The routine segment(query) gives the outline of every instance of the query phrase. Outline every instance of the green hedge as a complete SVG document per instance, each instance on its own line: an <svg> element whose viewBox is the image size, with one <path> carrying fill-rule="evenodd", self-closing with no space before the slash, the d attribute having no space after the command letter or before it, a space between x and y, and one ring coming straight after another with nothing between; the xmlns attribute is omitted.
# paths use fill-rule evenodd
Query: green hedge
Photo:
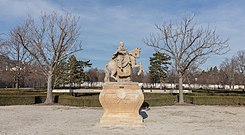
<svg viewBox="0 0 245 135"><path fill-rule="evenodd" d="M245 105L245 97L243 96L189 96L185 95L184 98L185 102L188 103L199 105ZM88 96L75 97L67 95L54 95L54 97L55 101L61 105L79 106L94 107L101 107L101 104L100 104L98 95ZM0 95L0 105L29 105L41 103L45 103L44 102L46 98L46 95L40 94L42 95ZM148 103L150 107L154 106L158 106L173 105L177 103L179 98L175 95L157 94L145 94L145 98L144 102Z"/></svg>
<svg viewBox="0 0 245 135"><path fill-rule="evenodd" d="M204 90L199 89L197 90L192 90L192 93L187 94L189 95L198 96L245 96L245 92L241 90L231 90L233 91L225 90L208 90L202 89Z"/></svg>
<svg viewBox="0 0 245 135"><path fill-rule="evenodd" d="M186 103L193 104L193 96L190 96L184 95L184 102Z"/></svg>
<svg viewBox="0 0 245 135"><path fill-rule="evenodd" d="M0 98L0 105L28 105L35 104L35 96L25 95L1 95Z"/></svg>
<svg viewBox="0 0 245 135"><path fill-rule="evenodd" d="M80 106L87 107L101 107L101 105L99 101L99 98L97 97L90 97L92 98L86 97L79 97L65 96L61 96L59 97L59 101L58 103L62 105Z"/></svg>
<svg viewBox="0 0 245 135"><path fill-rule="evenodd" d="M98 97L80 97L64 96L60 96L59 99L59 104L64 105L78 106L95 107L101 107L101 105L99 101ZM159 106L170 105L174 105L177 101L177 96L165 96L161 94L161 95L158 94L156 98L153 97L149 98L145 98L144 102L146 102L150 105L148 106Z"/></svg>
<svg viewBox="0 0 245 135"><path fill-rule="evenodd" d="M189 97L189 99L192 99L192 104L201 105L245 105L245 97L237 96L192 96L194 97Z"/></svg>
<svg viewBox="0 0 245 135"><path fill-rule="evenodd" d="M145 98L145 103L146 101L149 105L150 106L159 106L174 105L176 102L177 104L178 99L177 101L177 96L163 96L165 95L155 98Z"/></svg>
<svg viewBox="0 0 245 135"><path fill-rule="evenodd" d="M245 105L245 97L240 97L239 100L239 104L241 105Z"/></svg>
<svg viewBox="0 0 245 135"><path fill-rule="evenodd" d="M0 91L0 95L39 95L44 96L47 94L43 92L44 93L40 92L32 92L18 91Z"/></svg>
<svg viewBox="0 0 245 135"><path fill-rule="evenodd" d="M46 96L40 95L0 95L0 106L11 105L30 105L35 104L44 103L44 102L46 98Z"/></svg>

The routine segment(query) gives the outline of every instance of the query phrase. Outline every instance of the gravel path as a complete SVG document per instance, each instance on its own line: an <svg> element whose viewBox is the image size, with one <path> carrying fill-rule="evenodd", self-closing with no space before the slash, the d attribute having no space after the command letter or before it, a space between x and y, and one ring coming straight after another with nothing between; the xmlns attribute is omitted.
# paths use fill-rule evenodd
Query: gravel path
<svg viewBox="0 0 245 135"><path fill-rule="evenodd" d="M0 134L3 135L5 134L27 135L84 135L136 135L192 135L244 135L245 133L245 107L209 106L175 106L155 107L151 107L151 110L147 111L146 112L148 116L144 121L144 127L138 128L101 128L99 125L99 120L103 112L103 108L85 108L79 107L59 106L55 105L51 106L37 105L31 106L0 106Z"/></svg>

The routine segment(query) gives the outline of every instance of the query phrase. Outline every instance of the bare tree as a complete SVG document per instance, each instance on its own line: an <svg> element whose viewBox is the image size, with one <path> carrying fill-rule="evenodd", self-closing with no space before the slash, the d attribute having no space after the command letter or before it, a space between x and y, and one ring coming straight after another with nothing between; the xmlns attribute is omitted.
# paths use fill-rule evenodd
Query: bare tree
<svg viewBox="0 0 245 135"><path fill-rule="evenodd" d="M222 69L222 70L226 75L226 77L228 81L230 88L230 89L234 88L235 82L235 76L237 69L237 63L235 59L235 57L234 57L230 59L226 58L220 65L220 69Z"/></svg>
<svg viewBox="0 0 245 135"><path fill-rule="evenodd" d="M193 65L189 67L186 71L185 78L184 76L183 82L184 82L188 83L189 87L190 88L191 88L191 84L196 84L194 86L196 86L197 80L197 76L199 73L199 71L198 66L197 66L193 64ZM195 88L197 87L193 87Z"/></svg>
<svg viewBox="0 0 245 135"><path fill-rule="evenodd" d="M235 59L237 68L236 68L238 72L239 72L242 77L243 75L242 79L242 83L243 83L245 89L245 51L243 50L240 51L238 51L236 55L235 57L234 55Z"/></svg>
<svg viewBox="0 0 245 135"><path fill-rule="evenodd" d="M85 74L86 74L86 78L88 78L85 80L91 83L91 86L93 86L93 83L98 82L103 82L104 80L104 76L105 74L103 70L100 70L96 68L92 68L88 70Z"/></svg>
<svg viewBox="0 0 245 135"><path fill-rule="evenodd" d="M41 22L37 23L30 17L26 20L25 24L17 27L17 35L21 42L21 44L27 51L37 62L41 68L42 72L47 78L47 97L45 103L50 104L48 103L53 103L52 92L52 78L59 62L63 59L76 52L81 50L81 42L78 42L78 38L80 34L80 30L78 24L79 18L70 14L61 15L57 13L53 12L52 14L42 14L40 17L40 21Z"/></svg>
<svg viewBox="0 0 245 135"><path fill-rule="evenodd" d="M25 68L25 64L26 66L30 60L30 55L25 48L21 45L21 41L19 37L18 36L18 28L11 30L9 34L9 38L6 42L9 48L9 51L8 56L10 59L15 61L14 66L14 70L15 74L14 74L16 82L16 87L18 90L20 86L20 79L23 78L23 72ZM26 27L23 31L22 29L22 34L26 36L27 32L27 28ZM29 47L29 43L28 42L24 42L25 46Z"/></svg>
<svg viewBox="0 0 245 135"><path fill-rule="evenodd" d="M8 50L9 48L6 43L6 39L5 41L2 37L0 37L0 55L2 55L6 56L6 53L7 55L9 51ZM4 35L2 34L0 34L0 36Z"/></svg>
<svg viewBox="0 0 245 135"><path fill-rule="evenodd" d="M209 27L205 28L200 27L193 23L194 16L190 17L186 16L179 23L173 24L172 22L161 25L155 25L158 32L155 36L152 34L149 38L145 38L144 41L145 44L159 50L159 51L163 51L168 54L171 58L173 62L172 62L175 69L178 74L179 84L179 102L180 104L184 103L183 96L183 86L182 88L183 81L183 77L186 73L187 69L194 64L199 65L204 63L210 55L217 54L222 54L226 52L229 46L228 43L227 45L228 40L223 40L217 35L215 30L210 29Z"/></svg>

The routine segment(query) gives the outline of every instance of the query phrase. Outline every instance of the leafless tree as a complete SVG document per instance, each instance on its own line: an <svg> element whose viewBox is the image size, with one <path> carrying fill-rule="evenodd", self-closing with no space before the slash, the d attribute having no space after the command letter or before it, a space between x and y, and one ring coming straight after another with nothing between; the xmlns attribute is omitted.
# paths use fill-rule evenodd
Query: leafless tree
<svg viewBox="0 0 245 135"><path fill-rule="evenodd" d="M92 86L94 82L103 82L104 80L104 76L105 74L103 70L100 70L96 68L92 68L88 70L85 74L86 74L86 78L88 78L85 80L91 83L91 87Z"/></svg>
<svg viewBox="0 0 245 135"><path fill-rule="evenodd" d="M180 104L184 103L183 96L183 86L182 88L183 81L183 77L186 73L187 69L194 64L198 64L199 65L204 63L210 55L217 54L222 54L228 51L228 40L223 40L217 35L215 30L210 29L209 27L205 28L198 26L193 22L194 16L187 16L180 21L175 24L171 22L161 25L155 25L158 32L157 34L151 34L150 38L145 38L144 41L145 44L159 50L159 51L163 51L171 57L173 65L175 69L178 74L179 84L179 102Z"/></svg>
<svg viewBox="0 0 245 135"><path fill-rule="evenodd" d="M236 67L237 64L235 59L234 57L230 59L226 58L220 65L220 69L226 74L226 78L228 79L228 82L230 86L230 89L234 88L235 82L235 77L237 69L237 65Z"/></svg>
<svg viewBox="0 0 245 135"><path fill-rule="evenodd" d="M41 68L42 72L47 78L47 97L45 103L49 104L53 103L52 92L52 78L54 74L54 70L56 69L59 62L63 59L76 52L81 50L81 42L77 42L80 34L80 30L78 24L79 18L70 14L61 15L57 13L53 12L52 14L42 14L40 17L40 22L36 22L30 17L26 20L25 24L17 27L17 35L21 42L21 44L27 51L37 62Z"/></svg>
<svg viewBox="0 0 245 135"><path fill-rule="evenodd" d="M14 69L15 74L14 74L16 82L16 87L18 90L19 86L20 80L23 76L23 73L25 69L25 66L23 65L27 65L30 60L30 55L25 48L21 45L21 41L18 35L19 28L18 28L11 30L9 34L8 39L6 42L7 46L8 44L9 50L8 57L12 60L16 61L15 62L12 68ZM27 27L24 28L26 29L22 29L22 33L25 37L27 33ZM23 42L27 48L29 46L29 42Z"/></svg>
<svg viewBox="0 0 245 135"><path fill-rule="evenodd" d="M236 68L238 72L239 72L242 77L243 75L242 79L242 83L243 83L245 89L245 51L243 50L240 51L238 51L236 55L235 57L234 55L235 59L237 68Z"/></svg>
<svg viewBox="0 0 245 135"><path fill-rule="evenodd" d="M2 55L6 56L6 53L7 55L9 51L8 50L9 48L6 43L6 39L5 41L2 36L4 35L2 34L0 34L0 55Z"/></svg>

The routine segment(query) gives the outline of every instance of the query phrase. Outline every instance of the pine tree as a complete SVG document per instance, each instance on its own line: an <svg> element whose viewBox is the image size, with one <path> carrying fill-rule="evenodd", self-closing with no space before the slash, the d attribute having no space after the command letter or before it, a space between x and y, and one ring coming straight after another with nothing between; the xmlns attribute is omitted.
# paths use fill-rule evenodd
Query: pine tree
<svg viewBox="0 0 245 135"><path fill-rule="evenodd" d="M56 75L57 81L56 81L59 85L62 84L69 84L70 87L74 87L74 84L79 84L83 82L85 80L86 76L84 70L85 67L91 67L92 63L91 65L90 61L81 61L77 60L75 56L73 55L67 60L65 60L60 62L58 67L55 73Z"/></svg>
<svg viewBox="0 0 245 135"><path fill-rule="evenodd" d="M71 86L73 85L71 84L78 84L84 81L86 76L85 77L84 68L87 67L91 67L92 63L91 65L90 61L78 61L74 55L73 55L69 58L68 63L68 67L67 65L68 69L68 81Z"/></svg>
<svg viewBox="0 0 245 135"><path fill-rule="evenodd" d="M166 55L163 53L156 51L158 52L153 53L153 57L150 57L150 64L149 69L150 77L153 83L159 83L160 81L161 85L161 89L162 89L162 85L164 81L164 80L167 76L168 65L170 65L170 61L169 63L170 57Z"/></svg>
<svg viewBox="0 0 245 135"><path fill-rule="evenodd" d="M65 87L65 85L67 82L67 73L68 75L67 71L68 69L67 64L68 66L67 61L66 59L62 59L64 60L60 61L55 71L54 72L55 75L53 76L54 78L53 77L54 81L52 82L56 83L54 85L55 88L57 85L62 85L62 87Z"/></svg>

